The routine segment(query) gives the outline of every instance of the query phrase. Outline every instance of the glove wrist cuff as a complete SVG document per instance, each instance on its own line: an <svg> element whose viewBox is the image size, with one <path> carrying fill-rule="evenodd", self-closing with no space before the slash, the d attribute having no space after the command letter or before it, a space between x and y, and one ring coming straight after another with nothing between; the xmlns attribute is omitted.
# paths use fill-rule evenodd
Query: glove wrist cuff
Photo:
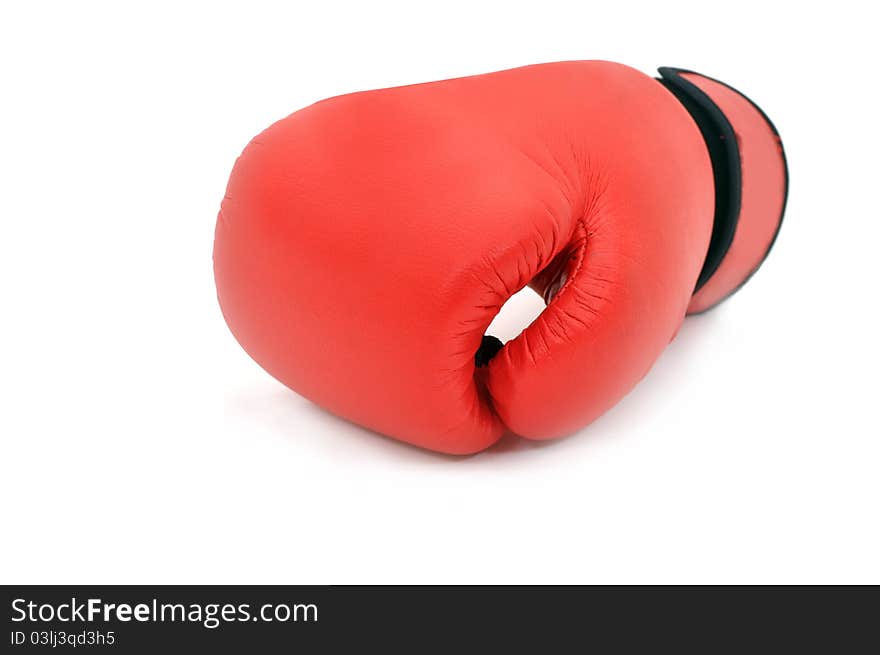
<svg viewBox="0 0 880 655"><path fill-rule="evenodd" d="M776 129L761 109L740 92L717 80L686 70L662 66L659 80L681 103L694 120L705 141L712 165L715 188L715 209L712 234L703 267L699 275L688 311L693 314L709 309L737 291L762 264L774 242L782 221L788 188L788 175L783 147Z"/></svg>

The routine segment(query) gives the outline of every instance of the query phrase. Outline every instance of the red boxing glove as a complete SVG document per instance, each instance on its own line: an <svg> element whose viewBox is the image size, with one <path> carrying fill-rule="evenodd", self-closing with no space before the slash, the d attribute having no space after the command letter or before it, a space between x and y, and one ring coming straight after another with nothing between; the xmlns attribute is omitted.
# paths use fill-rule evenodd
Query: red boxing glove
<svg viewBox="0 0 880 655"><path fill-rule="evenodd" d="M484 450L508 431L533 439L547 439L575 432L615 404L646 374L688 313L706 310L734 292L760 266L780 226L787 188L786 166L778 134L761 110L734 89L697 73L663 68L659 80L610 62L578 61L531 66L490 74L340 96L314 104L283 119L252 140L234 166L217 223L213 264L221 309L235 337L260 365L290 388L336 414L371 429L429 449L461 454ZM504 344L484 332L507 299L527 284L543 296L548 306L518 337Z"/></svg>

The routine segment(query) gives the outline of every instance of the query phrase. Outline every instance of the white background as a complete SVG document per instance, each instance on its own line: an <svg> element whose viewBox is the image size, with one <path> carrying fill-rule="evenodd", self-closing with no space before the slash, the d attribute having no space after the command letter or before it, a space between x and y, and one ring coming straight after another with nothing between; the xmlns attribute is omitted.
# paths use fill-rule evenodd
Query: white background
<svg viewBox="0 0 880 655"><path fill-rule="evenodd" d="M0 18L0 285L2 289L0 423L0 581L10 583L880 582L877 267L879 248L876 26L865 3L694 3L544 2L527 3L238 3L236 8L219 3L5 3ZM792 182L786 221L771 258L739 296L707 315L689 320L645 381L608 414L572 438L541 445L509 439L482 455L461 459L435 455L376 436L327 414L278 384L250 360L228 332L216 303L211 262L214 222L233 160L250 138L276 119L321 98L346 92L485 72L538 62L590 58L618 60L652 74L659 65L688 67L728 82L752 97L774 119L786 145ZM511 338L541 310L536 296L519 295L505 307L494 332Z"/></svg>

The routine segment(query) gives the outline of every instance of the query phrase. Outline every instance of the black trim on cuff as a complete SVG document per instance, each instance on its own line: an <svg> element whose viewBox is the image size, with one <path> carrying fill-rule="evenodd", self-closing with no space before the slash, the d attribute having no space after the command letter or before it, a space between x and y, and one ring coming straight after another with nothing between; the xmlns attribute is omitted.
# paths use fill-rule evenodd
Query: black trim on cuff
<svg viewBox="0 0 880 655"><path fill-rule="evenodd" d="M662 66L658 71L662 77L658 80L679 100L695 121L705 141L712 165L715 188L715 210L711 237L703 267L698 277L694 292L698 292L717 270L732 244L740 214L742 190L742 176L740 155L733 127L720 109L709 96L698 87L680 75L692 71Z"/></svg>

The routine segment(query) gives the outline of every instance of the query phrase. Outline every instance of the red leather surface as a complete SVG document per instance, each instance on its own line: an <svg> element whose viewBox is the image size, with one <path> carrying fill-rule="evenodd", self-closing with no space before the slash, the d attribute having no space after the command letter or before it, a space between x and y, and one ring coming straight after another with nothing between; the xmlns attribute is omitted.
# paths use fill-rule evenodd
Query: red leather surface
<svg viewBox="0 0 880 655"><path fill-rule="evenodd" d="M741 161L742 184L741 207L734 238L728 251L715 273L694 296L689 307L689 314L707 310L734 292L762 263L774 239L781 222L786 190L786 173L780 140L759 110L748 100L736 91L721 83L694 73L682 73L683 77L697 86L708 95L724 114L735 133Z"/></svg>
<svg viewBox="0 0 880 655"><path fill-rule="evenodd" d="M251 356L281 382L327 409L368 428L420 446L450 453L471 453L488 447L507 430L535 440L556 437L577 430L613 405L643 377L681 324L708 247L714 204L711 164L699 131L684 107L654 79L625 66L604 62L569 62L526 67L485 75L347 95L319 102L276 123L249 143L234 167L217 224L214 259L219 302L231 330ZM474 354L491 319L512 294L529 283L551 301L539 318L500 351L487 368L474 370Z"/></svg>

